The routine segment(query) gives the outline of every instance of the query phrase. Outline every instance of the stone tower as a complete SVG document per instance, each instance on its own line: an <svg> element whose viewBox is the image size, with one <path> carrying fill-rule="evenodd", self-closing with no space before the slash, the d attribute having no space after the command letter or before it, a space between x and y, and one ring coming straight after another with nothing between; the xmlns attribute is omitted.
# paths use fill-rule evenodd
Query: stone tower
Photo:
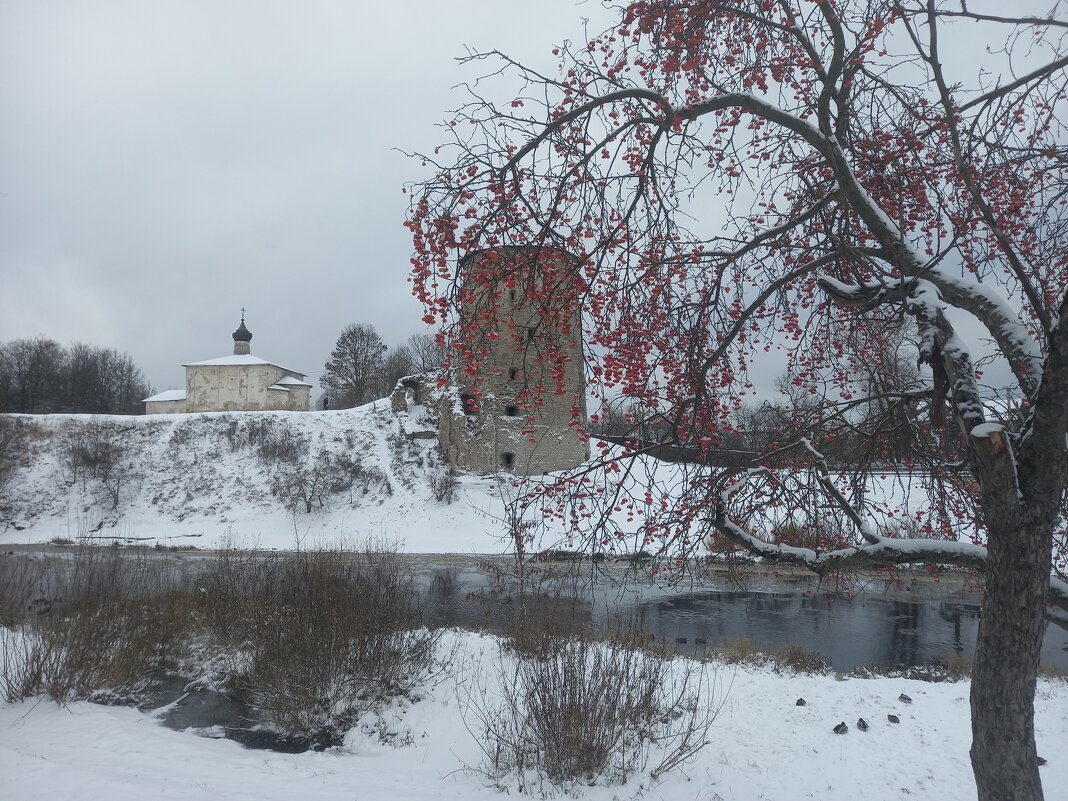
<svg viewBox="0 0 1068 801"><path fill-rule="evenodd" d="M460 304L461 326L477 321L480 358L472 370L458 372L449 408L439 408L439 439L446 458L457 467L479 473L506 470L529 476L576 467L589 457L589 447L578 431L586 423L586 407L581 312L571 287L573 266L570 256L559 251L529 248L501 248L468 255L458 266L463 285Z"/></svg>
<svg viewBox="0 0 1068 801"><path fill-rule="evenodd" d="M234 355L250 355L250 343L252 336L251 332L245 327L245 311L243 307L239 328L233 332L232 336L234 343L233 351Z"/></svg>

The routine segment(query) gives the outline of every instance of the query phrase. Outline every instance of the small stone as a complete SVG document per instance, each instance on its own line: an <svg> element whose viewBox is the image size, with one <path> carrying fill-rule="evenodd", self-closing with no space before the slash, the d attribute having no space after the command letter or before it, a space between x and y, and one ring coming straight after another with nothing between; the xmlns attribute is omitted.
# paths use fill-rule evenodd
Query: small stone
<svg viewBox="0 0 1068 801"><path fill-rule="evenodd" d="M685 637L677 637L675 641L676 641L677 644L687 644L689 638Z"/></svg>
<svg viewBox="0 0 1068 801"><path fill-rule="evenodd" d="M888 714L887 718L890 723L895 724L901 723L899 717L893 714Z"/></svg>
<svg viewBox="0 0 1068 801"><path fill-rule="evenodd" d="M838 724L834 727L833 732L840 735L848 732L848 728L847 724L843 721Z"/></svg>
<svg viewBox="0 0 1068 801"><path fill-rule="evenodd" d="M805 706L807 702L806 702L804 698L800 697L795 701L795 706Z"/></svg>
<svg viewBox="0 0 1068 801"><path fill-rule="evenodd" d="M870 728L868 724L862 717L857 720L857 728L862 731L866 731Z"/></svg>
<svg viewBox="0 0 1068 801"><path fill-rule="evenodd" d="M1037 756L1036 759L1038 767L1039 766L1043 766L1047 764L1047 760L1041 756Z"/></svg>
<svg viewBox="0 0 1068 801"><path fill-rule="evenodd" d="M907 695L903 693L899 695L898 700L904 703L908 704L912 703L912 698Z"/></svg>

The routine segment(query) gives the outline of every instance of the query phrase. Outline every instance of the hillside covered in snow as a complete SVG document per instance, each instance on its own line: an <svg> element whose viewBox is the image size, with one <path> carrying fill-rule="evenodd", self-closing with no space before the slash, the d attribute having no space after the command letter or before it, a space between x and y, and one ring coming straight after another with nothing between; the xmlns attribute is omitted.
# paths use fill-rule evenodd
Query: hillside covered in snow
<svg viewBox="0 0 1068 801"><path fill-rule="evenodd" d="M305 413L241 412L138 416L6 415L2 419L5 467L0 479L0 543L47 542L54 539L118 541L209 548L225 544L265 548L288 548L363 540L389 541L410 552L496 553L504 550L503 497L513 491L509 479L452 474L439 455L434 422L422 407L395 414L385 400L354 409Z"/></svg>

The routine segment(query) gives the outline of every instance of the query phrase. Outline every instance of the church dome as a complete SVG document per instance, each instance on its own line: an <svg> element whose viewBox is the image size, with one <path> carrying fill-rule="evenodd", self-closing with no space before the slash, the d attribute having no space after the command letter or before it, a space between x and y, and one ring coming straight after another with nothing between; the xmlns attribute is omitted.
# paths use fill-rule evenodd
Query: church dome
<svg viewBox="0 0 1068 801"><path fill-rule="evenodd" d="M242 315L241 322L237 330L234 331L232 335L234 342L250 342L252 337L251 332L246 328L244 320L244 315Z"/></svg>

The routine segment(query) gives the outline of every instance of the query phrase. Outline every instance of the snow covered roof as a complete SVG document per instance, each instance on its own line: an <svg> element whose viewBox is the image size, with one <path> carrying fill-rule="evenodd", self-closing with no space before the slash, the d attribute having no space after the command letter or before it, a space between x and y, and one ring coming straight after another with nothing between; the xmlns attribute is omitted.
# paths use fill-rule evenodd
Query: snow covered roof
<svg viewBox="0 0 1068 801"><path fill-rule="evenodd" d="M211 366L244 366L267 365L274 366L292 373L298 371L291 371L277 364L252 355L242 355L234 354L213 359L183 364L182 367ZM304 375L299 372L298 375Z"/></svg>
<svg viewBox="0 0 1068 801"><path fill-rule="evenodd" d="M177 401L186 399L186 391L181 389L170 389L156 394L150 397L143 399L143 402Z"/></svg>
<svg viewBox="0 0 1068 801"><path fill-rule="evenodd" d="M291 386L304 386L311 387L312 385L306 382L291 376L285 376L276 382L276 385Z"/></svg>
<svg viewBox="0 0 1068 801"><path fill-rule="evenodd" d="M277 383L267 387L268 390L273 390L280 391L289 392L289 388L285 386L281 386Z"/></svg>

